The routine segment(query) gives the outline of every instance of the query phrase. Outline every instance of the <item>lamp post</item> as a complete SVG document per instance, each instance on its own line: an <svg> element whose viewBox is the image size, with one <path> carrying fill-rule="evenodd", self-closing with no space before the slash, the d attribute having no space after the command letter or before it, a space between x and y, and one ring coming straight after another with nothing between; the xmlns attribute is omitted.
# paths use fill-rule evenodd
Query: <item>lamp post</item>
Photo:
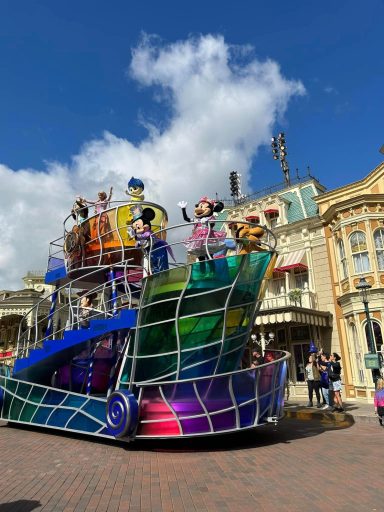
<svg viewBox="0 0 384 512"><path fill-rule="evenodd" d="M229 175L229 179L230 185L231 195L234 199L235 204L242 197L241 190L241 174L240 174L236 171L231 171Z"/></svg>
<svg viewBox="0 0 384 512"><path fill-rule="evenodd" d="M374 334L368 305L369 301L368 296L369 291L372 287L366 280L364 277L361 277L358 283L355 287L359 292L362 303L363 302L367 323L367 334L369 350L370 353L365 355L365 367L372 370L372 376L374 383L380 375L380 362L379 355L376 351Z"/></svg>
<svg viewBox="0 0 384 512"><path fill-rule="evenodd" d="M288 162L286 158L287 153L287 149L285 137L285 134L282 132L278 134L278 137L272 137L271 140L272 154L274 160L280 160L280 164L284 175L286 186L289 187L290 185L290 180L289 167Z"/></svg>
<svg viewBox="0 0 384 512"><path fill-rule="evenodd" d="M368 329L367 330L369 350L371 354L375 354L376 352L375 346L374 337L368 304L369 303L368 294L369 290L373 287L366 281L365 277L361 277L358 284L357 283L356 288L359 292L361 300L364 305L365 314L366 316Z"/></svg>
<svg viewBox="0 0 384 512"><path fill-rule="evenodd" d="M251 337L253 344L254 345L258 345L261 347L262 355L264 355L265 350L268 345L274 340L275 334L272 332L269 333L267 338L265 337L265 333L261 331L260 335L260 339L258 340L256 334L252 334Z"/></svg>

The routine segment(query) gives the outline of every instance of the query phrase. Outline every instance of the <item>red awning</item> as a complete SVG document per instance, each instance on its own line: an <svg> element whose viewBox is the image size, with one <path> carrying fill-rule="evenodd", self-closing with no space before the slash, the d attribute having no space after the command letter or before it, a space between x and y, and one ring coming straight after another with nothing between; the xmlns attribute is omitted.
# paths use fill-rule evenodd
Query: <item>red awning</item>
<svg viewBox="0 0 384 512"><path fill-rule="evenodd" d="M279 210L277 209L266 209L265 211L264 209L264 214L273 214L271 213L279 214Z"/></svg>
<svg viewBox="0 0 384 512"><path fill-rule="evenodd" d="M285 255L283 263L278 266L273 270L280 272L286 272L296 268L302 270L306 270L309 268L306 264L306 253L304 249L303 250L295 251L286 255Z"/></svg>
<svg viewBox="0 0 384 512"><path fill-rule="evenodd" d="M256 215L251 215L246 217L245 216L245 220L248 222L253 223L258 223L260 219L260 217Z"/></svg>

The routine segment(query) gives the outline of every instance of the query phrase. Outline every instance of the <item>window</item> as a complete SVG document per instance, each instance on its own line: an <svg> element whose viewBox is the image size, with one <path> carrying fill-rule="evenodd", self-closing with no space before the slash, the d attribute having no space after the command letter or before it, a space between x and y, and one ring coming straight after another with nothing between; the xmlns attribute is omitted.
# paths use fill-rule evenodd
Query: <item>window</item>
<svg viewBox="0 0 384 512"><path fill-rule="evenodd" d="M343 240L339 240L338 243L339 256L341 267L341 278L345 280L348 276L348 265L345 253L344 243Z"/></svg>
<svg viewBox="0 0 384 512"><path fill-rule="evenodd" d="M292 376L296 378L296 382L305 382L305 367L308 361L309 353L309 343L305 343L301 344L295 344L293 347L293 363L295 371L295 375Z"/></svg>
<svg viewBox="0 0 384 512"><path fill-rule="evenodd" d="M278 217L278 213L270 213L269 216L269 224L271 229L275 228L277 226L279 215Z"/></svg>
<svg viewBox="0 0 384 512"><path fill-rule="evenodd" d="M308 272L301 272L295 274L295 288L302 290L307 290L308 288Z"/></svg>
<svg viewBox="0 0 384 512"><path fill-rule="evenodd" d="M377 261L379 270L384 270L384 229L379 229L375 231L374 236L374 241L376 252Z"/></svg>
<svg viewBox="0 0 384 512"><path fill-rule="evenodd" d="M355 324L351 324L350 326L351 330L351 335L354 347L356 362L358 373L358 377L359 383L364 383L365 381L364 374L364 370L361 351L360 348L360 344L359 342L357 330Z"/></svg>
<svg viewBox="0 0 384 512"><path fill-rule="evenodd" d="M309 329L309 325L301 325L303 326L291 327L291 339L296 340L308 340L310 335Z"/></svg>
<svg viewBox="0 0 384 512"><path fill-rule="evenodd" d="M273 279L272 283L272 287L273 295L276 296L285 295L286 290L285 289L285 278L286 277L282 278Z"/></svg>
<svg viewBox="0 0 384 512"><path fill-rule="evenodd" d="M383 342L381 329L380 325L377 321L373 320L371 320L374 338L375 345L376 347L376 351L381 351L382 349ZM365 332L367 344L367 348L369 352L370 349L369 342L368 328L368 324L366 324L365 327Z"/></svg>
<svg viewBox="0 0 384 512"><path fill-rule="evenodd" d="M356 231L351 235L350 240L350 244L354 265L355 273L362 273L366 272L370 270L370 265L366 241L366 234L360 231Z"/></svg>

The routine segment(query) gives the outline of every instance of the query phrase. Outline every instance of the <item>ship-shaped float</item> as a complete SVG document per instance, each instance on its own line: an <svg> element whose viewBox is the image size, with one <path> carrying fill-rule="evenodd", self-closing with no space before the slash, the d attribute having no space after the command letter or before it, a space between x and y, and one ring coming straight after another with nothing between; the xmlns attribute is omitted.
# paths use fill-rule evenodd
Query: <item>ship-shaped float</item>
<svg viewBox="0 0 384 512"><path fill-rule="evenodd" d="M29 311L21 322L15 364L11 375L0 375L0 417L8 422L56 429L130 441L143 438L175 438L212 435L250 429L282 418L288 353L283 351L267 351L264 364L254 367L244 364L244 355L259 306L266 277L271 274L276 258L274 237L267 229L254 251L251 246L241 254L224 250L229 238L226 222L216 219L214 230L221 233L214 241L210 224L200 231L199 251L191 249L190 231L196 224L186 223L170 227L166 211L159 204L137 201L108 203L94 215L84 215L81 207L64 221L64 235L50 244L46 282L55 286L54 292ZM139 237L133 230L149 214L151 228L146 237ZM231 247L249 243L235 236ZM50 307L48 316L41 311L47 311L47 300Z"/></svg>

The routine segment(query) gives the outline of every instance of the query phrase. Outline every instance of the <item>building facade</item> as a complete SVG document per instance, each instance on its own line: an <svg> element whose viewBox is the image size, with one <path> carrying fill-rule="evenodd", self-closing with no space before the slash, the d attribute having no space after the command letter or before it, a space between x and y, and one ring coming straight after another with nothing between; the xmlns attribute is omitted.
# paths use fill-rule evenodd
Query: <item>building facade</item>
<svg viewBox="0 0 384 512"><path fill-rule="evenodd" d="M11 364L17 344L20 326L25 328L33 324L34 319L28 316L29 311L40 301L49 295L53 290L53 286L44 283L45 272L34 272L30 271L23 279L24 285L24 289L14 291L8 290L0 290L0 363ZM42 318L46 317L49 311L49 305L46 301L42 305L40 313ZM47 326L45 322L39 322L38 327L40 331L39 334L44 333ZM25 325L21 325L22 320ZM26 315L25 320L22 319Z"/></svg>
<svg viewBox="0 0 384 512"><path fill-rule="evenodd" d="M384 163L382 163L365 178L361 180L315 197L315 201L319 207L319 212L324 225L328 257L330 265L337 326L343 366L343 379L345 386L346 398L371 401L374 393L374 384L371 370L365 369L364 354L368 353L367 320L363 304L359 296L356 286L362 276L372 287L370 292L369 307L374 335L376 350L381 351L383 344L382 334L384 327Z"/></svg>
<svg viewBox="0 0 384 512"><path fill-rule="evenodd" d="M325 189L316 179L309 177L296 184L262 196L249 197L240 204L226 210L228 221L252 217L262 225L269 227L276 237L278 257L273 276L266 283L265 293L253 332L259 342L262 336L270 348L280 348L288 350L292 355L289 364L289 378L290 394L299 397L307 397L307 387L304 376L304 369L308 359L310 342L327 351L340 349L335 323L335 309L331 284L331 275L328 261L324 227L318 213L318 208L315 199L323 194Z"/></svg>

